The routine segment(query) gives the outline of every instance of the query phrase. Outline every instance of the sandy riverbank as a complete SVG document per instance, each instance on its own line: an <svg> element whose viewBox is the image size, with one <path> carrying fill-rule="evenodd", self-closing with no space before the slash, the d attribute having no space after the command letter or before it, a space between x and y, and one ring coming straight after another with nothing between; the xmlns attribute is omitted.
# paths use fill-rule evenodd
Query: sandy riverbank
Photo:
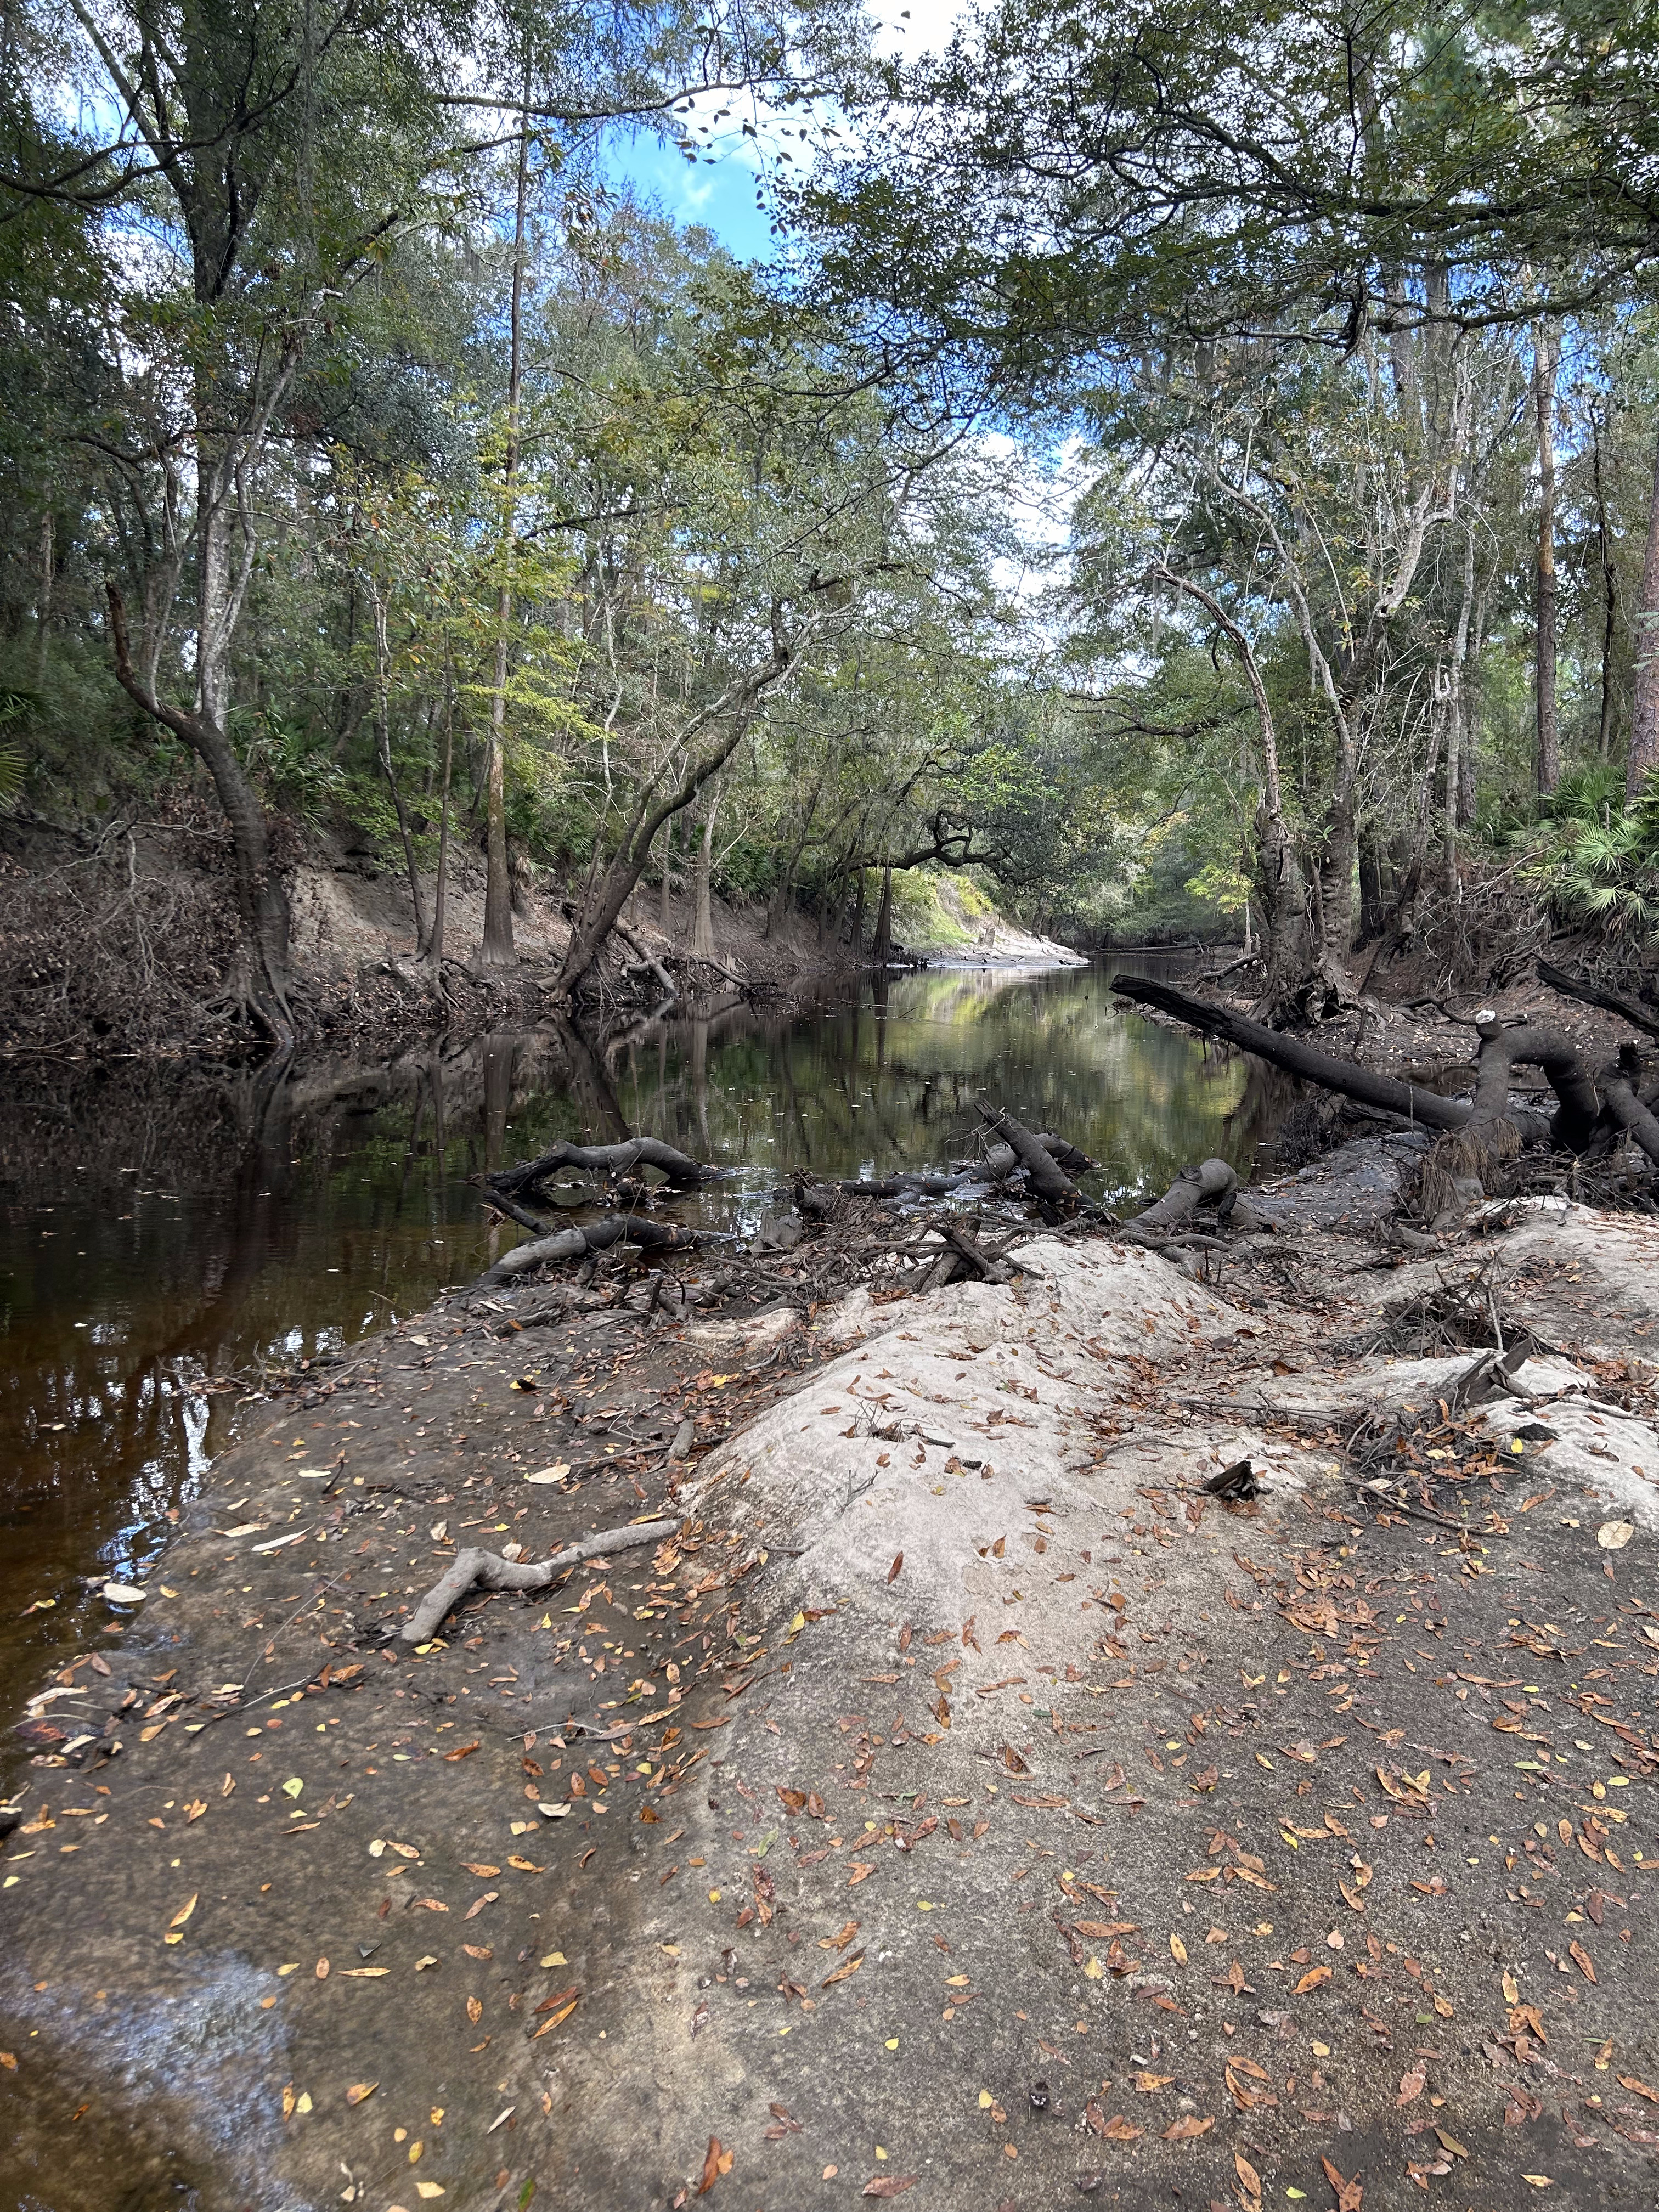
<svg viewBox="0 0 1659 2212"><path fill-rule="evenodd" d="M40 1766L4 1864L5 2180L53 2212L106 2206L111 2173L219 2207L586 2205L793 2208L893 2195L949 2211L1094 2202L1333 2200L1326 2160L1366 2203L1511 2205L1547 2176L1553 2203L1644 2202L1659 2113L1648 1889L1656 1841L1653 1376L1659 1227L1574 1208L1524 1209L1489 1243L1387 1267L1372 1232L1408 1146L1351 1146L1265 1202L1292 1232L1232 1259L1217 1285L1105 1237L1034 1242L1015 1284L681 1328L596 1314L575 1328L514 1328L537 1293L443 1302L227 1454L132 1625L38 1709L83 1764ZM384 1642L460 1541L550 1550L667 1506L689 1516L676 1543L596 1563L550 1597L473 1600L422 1655ZM1401 1305L1490 1261L1507 1319L1554 1349L1519 1372L1534 1403L1455 1406L1467 1347L1426 1364L1373 1346ZM1437 1486L1430 1517L1357 1492L1348 1443L1375 1407ZM1241 1456L1266 1474L1261 1497L1226 1508L1198 1486Z"/></svg>

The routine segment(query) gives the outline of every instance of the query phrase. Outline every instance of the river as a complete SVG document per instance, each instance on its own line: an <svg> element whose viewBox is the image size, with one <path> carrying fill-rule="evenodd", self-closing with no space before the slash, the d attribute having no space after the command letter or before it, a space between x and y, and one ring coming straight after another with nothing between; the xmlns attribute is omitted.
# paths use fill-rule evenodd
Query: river
<svg viewBox="0 0 1659 2212"><path fill-rule="evenodd" d="M53 1663L95 1646L119 1613L100 1594L106 1579L140 1583L261 1375L341 1347L475 1276L518 1231L487 1228L471 1176L563 1138L655 1134L738 1172L686 1205L716 1227L751 1224L781 1176L799 1167L838 1176L936 1164L964 1153L983 1092L1033 1126L1061 1131L1104 1164L1092 1189L1115 1204L1163 1187L1184 1163L1219 1152L1247 1174L1270 1129L1270 1095L1243 1062L1117 1009L1103 969L1016 973L958 969L906 975L827 1010L783 1018L738 1004L708 1019L668 1021L599 1052L544 1031L477 1038L371 1066L337 1061L226 1074L170 1064L64 1066L11 1079L0 1138L0 1534L6 1568L0 1626L0 1705L11 1718ZM0 1748L0 1795L15 1784L30 1747L8 1735Z"/></svg>

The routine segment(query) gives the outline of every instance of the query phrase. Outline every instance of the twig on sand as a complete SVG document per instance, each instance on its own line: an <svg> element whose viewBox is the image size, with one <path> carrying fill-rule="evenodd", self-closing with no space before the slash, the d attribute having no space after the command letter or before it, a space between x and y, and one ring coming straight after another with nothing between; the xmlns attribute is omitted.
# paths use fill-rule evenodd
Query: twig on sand
<svg viewBox="0 0 1659 2212"><path fill-rule="evenodd" d="M680 1517L656 1519L586 1536L541 1563L514 1561L477 1547L459 1552L442 1577L427 1593L399 1633L406 1644L428 1642L453 1606L474 1586L497 1590L539 1591L547 1589L571 1567L590 1559L659 1542L677 1534L684 1523Z"/></svg>

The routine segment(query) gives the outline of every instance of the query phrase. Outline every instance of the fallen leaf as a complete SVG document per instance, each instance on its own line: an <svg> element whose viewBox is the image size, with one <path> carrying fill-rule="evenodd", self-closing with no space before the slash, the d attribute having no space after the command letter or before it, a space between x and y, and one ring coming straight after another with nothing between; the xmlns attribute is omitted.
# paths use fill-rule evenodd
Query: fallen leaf
<svg viewBox="0 0 1659 2212"><path fill-rule="evenodd" d="M1553 2185L1551 2178L1540 2174L1523 2173L1522 2179L1530 2185L1537 2188L1542 2188Z"/></svg>
<svg viewBox="0 0 1659 2212"><path fill-rule="evenodd" d="M1188 2114L1179 2118L1164 2132L1162 2139L1167 2142L1179 2142L1196 2139L1211 2130L1215 2124L1212 2117Z"/></svg>
<svg viewBox="0 0 1659 2212"><path fill-rule="evenodd" d="M1575 1941L1569 1945L1570 1954L1586 1979L1593 1984L1596 1982L1596 1976L1593 1964L1589 1954L1580 1943Z"/></svg>
<svg viewBox="0 0 1659 2212"><path fill-rule="evenodd" d="M1259 2197L1261 2192L1261 2185L1259 2172L1240 2151L1235 2151L1234 2157L1235 2170L1242 2187L1247 2194Z"/></svg>
<svg viewBox="0 0 1659 2212"><path fill-rule="evenodd" d="M1178 1933L1171 1932L1169 1938L1169 1947L1172 1956L1179 1963L1187 1963L1188 1953L1185 1945Z"/></svg>
<svg viewBox="0 0 1659 2212"><path fill-rule="evenodd" d="M903 1563L903 1553L901 1550L895 1557L885 1580L890 1584L901 1571Z"/></svg>
<svg viewBox="0 0 1659 2212"><path fill-rule="evenodd" d="M193 1893L185 1904L174 1916L169 1923L169 1928L175 1929L183 1927L190 1919L198 1904L199 1893Z"/></svg>
<svg viewBox="0 0 1659 2212"><path fill-rule="evenodd" d="M877 1870L873 1863L855 1863L850 1866L848 1886L854 1886L865 1880Z"/></svg>
<svg viewBox="0 0 1659 2212"><path fill-rule="evenodd" d="M1295 1984L1294 1993L1299 1995L1308 1993L1332 1978L1332 1968L1323 1965L1311 1968Z"/></svg>
<svg viewBox="0 0 1659 2212"><path fill-rule="evenodd" d="M1321 2163L1327 2178L1337 2196L1337 2212L1360 2212L1363 2197L1363 2188L1358 2175L1346 2181L1330 2159L1322 2155Z"/></svg>
<svg viewBox="0 0 1659 2212"><path fill-rule="evenodd" d="M713 2188L719 2179L731 2170L733 2161L733 2153L724 2148L716 2136L710 2136L702 2178L696 2193L699 2196L706 2194Z"/></svg>
<svg viewBox="0 0 1659 2212"><path fill-rule="evenodd" d="M1621 2087L1650 2102L1659 2106L1659 2093L1637 2076L1617 2076Z"/></svg>
<svg viewBox="0 0 1659 2212"><path fill-rule="evenodd" d="M1397 2107L1409 2103L1420 2094L1426 2084L1426 2075L1420 2064L1402 2076L1395 2102Z"/></svg>
<svg viewBox="0 0 1659 2212"><path fill-rule="evenodd" d="M921 2177L913 2174L899 2176L878 2175L867 2181L861 2192L863 2197L881 2199L891 2199L904 2193L915 2185Z"/></svg>
<svg viewBox="0 0 1659 2212"><path fill-rule="evenodd" d="M1635 1532L1633 1523L1628 1521L1614 1520L1601 1524L1597 1531L1597 1542L1601 1548L1612 1551L1622 1548L1630 1542Z"/></svg>
<svg viewBox="0 0 1659 2212"><path fill-rule="evenodd" d="M860 1952L830 1973L820 1984L821 1988L826 1988L850 1978L861 1966L866 1954Z"/></svg>
<svg viewBox="0 0 1659 2212"><path fill-rule="evenodd" d="M356 2107L362 2103L373 2094L378 2085L377 2081L357 2083L348 2088L345 2100L349 2106Z"/></svg>
<svg viewBox="0 0 1659 2212"><path fill-rule="evenodd" d="M462 1863L464 1868L476 1876L487 1879L498 1875L501 1870L500 1866L485 1863Z"/></svg>
<svg viewBox="0 0 1659 2212"><path fill-rule="evenodd" d="M1455 2157L1467 2158L1472 2155L1467 2148L1446 2130L1437 2124L1435 2131L1443 2147Z"/></svg>
<svg viewBox="0 0 1659 2212"><path fill-rule="evenodd" d="M1519 1988L1512 1974L1506 1970L1502 1976L1502 1991L1505 2002L1512 2006L1517 2003L1519 1999Z"/></svg>
<svg viewBox="0 0 1659 2212"><path fill-rule="evenodd" d="M1111 2140L1127 2142L1138 2140L1145 2132L1143 2129L1130 2123L1121 2116L1114 2116L1106 2124L1103 2132L1105 2137Z"/></svg>

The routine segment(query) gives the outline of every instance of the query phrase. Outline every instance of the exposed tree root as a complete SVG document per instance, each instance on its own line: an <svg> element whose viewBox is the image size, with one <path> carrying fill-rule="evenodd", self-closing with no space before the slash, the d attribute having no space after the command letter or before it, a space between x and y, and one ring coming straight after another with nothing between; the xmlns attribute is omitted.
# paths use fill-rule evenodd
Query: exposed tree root
<svg viewBox="0 0 1659 2212"><path fill-rule="evenodd" d="M428 1641L452 1608L475 1586L494 1590L539 1591L547 1589L570 1568L588 1559L659 1542L677 1534L684 1523L678 1517L654 1520L588 1535L539 1564L511 1560L477 1547L459 1552L446 1572L424 1596L398 1634L404 1642L416 1644Z"/></svg>

